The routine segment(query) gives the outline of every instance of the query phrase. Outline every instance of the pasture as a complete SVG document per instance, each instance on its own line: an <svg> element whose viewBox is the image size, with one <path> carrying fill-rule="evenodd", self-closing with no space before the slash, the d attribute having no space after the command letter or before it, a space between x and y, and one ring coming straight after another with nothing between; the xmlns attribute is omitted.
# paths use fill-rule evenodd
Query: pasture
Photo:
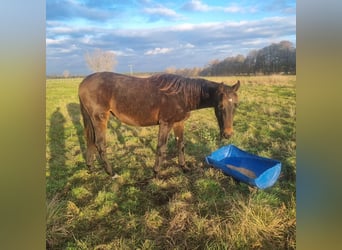
<svg viewBox="0 0 342 250"><path fill-rule="evenodd" d="M153 169L157 139L158 127L134 127L125 125L114 118L110 119L107 132L107 151L109 160L120 177L114 180L107 175L100 164L96 161L96 172L89 173L84 161L85 142L77 92L78 86L82 79L46 79L46 233L47 249L296 249L296 133L295 129L296 115L296 76L244 76L242 77L211 77L207 79L232 85L238 78L242 84L238 92L240 101L234 120L234 136L229 140L219 141L219 131L213 108L194 111L185 124L185 155L187 165L191 168L191 172L183 173L177 165L177 153L175 139L171 132L168 143L167 163L163 166L160 179L153 178ZM274 158L282 162L281 176L273 187L263 190L252 188L245 184L235 182L232 178L205 164L204 157L219 147L230 142L245 150L262 156Z"/></svg>

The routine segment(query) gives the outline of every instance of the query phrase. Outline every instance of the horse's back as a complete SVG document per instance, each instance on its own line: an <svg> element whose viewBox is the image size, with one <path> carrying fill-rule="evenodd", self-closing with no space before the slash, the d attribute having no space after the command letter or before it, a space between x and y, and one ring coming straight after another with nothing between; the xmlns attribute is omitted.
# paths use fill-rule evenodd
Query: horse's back
<svg viewBox="0 0 342 250"><path fill-rule="evenodd" d="M124 95L125 96L129 94L131 95L138 94L137 90L144 89L148 88L146 81L143 79L120 74L111 72L100 72L89 75L80 83L79 90L79 95L81 98L85 96L91 96L95 101L95 99L99 101L101 99L105 101L110 101L109 98L119 98Z"/></svg>
<svg viewBox="0 0 342 250"><path fill-rule="evenodd" d="M98 72L87 76L83 80L80 84L79 89L79 91L86 90L91 90L99 88L103 88L104 85L112 86L112 87L116 84L122 82L126 82L132 77L112 72Z"/></svg>
<svg viewBox="0 0 342 250"><path fill-rule="evenodd" d="M160 94L155 84L151 83L148 78L140 78L109 72L102 72L90 75L83 80L79 88L79 93L81 102L85 102L92 109L96 109L96 113L103 112L110 112L120 120L130 125L143 126L155 125L158 124L160 105Z"/></svg>

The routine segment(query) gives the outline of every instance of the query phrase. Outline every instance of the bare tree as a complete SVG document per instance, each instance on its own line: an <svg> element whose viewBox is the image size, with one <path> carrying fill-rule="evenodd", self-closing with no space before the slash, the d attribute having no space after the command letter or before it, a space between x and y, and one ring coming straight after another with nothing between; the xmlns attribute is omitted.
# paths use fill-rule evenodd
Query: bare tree
<svg viewBox="0 0 342 250"><path fill-rule="evenodd" d="M114 70L117 63L115 53L111 51L103 51L100 49L96 49L90 54L87 52L85 55L85 59L88 67L94 72L108 71L112 71Z"/></svg>
<svg viewBox="0 0 342 250"><path fill-rule="evenodd" d="M64 70L63 72L63 76L64 78L68 78L70 76L70 72L68 70Z"/></svg>
<svg viewBox="0 0 342 250"><path fill-rule="evenodd" d="M175 66L171 66L165 69L166 74L167 73L172 74L176 73L176 67Z"/></svg>

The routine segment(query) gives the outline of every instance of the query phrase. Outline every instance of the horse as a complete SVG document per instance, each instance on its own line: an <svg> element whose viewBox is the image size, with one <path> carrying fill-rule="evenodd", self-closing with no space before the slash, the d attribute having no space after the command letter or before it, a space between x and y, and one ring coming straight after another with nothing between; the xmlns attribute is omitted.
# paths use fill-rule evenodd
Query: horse
<svg viewBox="0 0 342 250"><path fill-rule="evenodd" d="M233 117L238 101L237 91L240 86L240 81L231 86L199 78L188 78L173 74L158 74L145 78L141 78L110 72L98 72L90 75L83 79L79 86L78 92L86 139L86 165L92 170L94 166L94 155L98 153L108 176L118 176L113 171L106 155L106 132L108 120L111 114L124 123L134 126L148 126L159 125L158 139L155 162L153 167L154 173L158 176L161 165L165 160L166 152L166 145L169 133L173 129L178 150L178 164L184 171L189 170L185 165L184 150L184 123L189 117L191 111L210 107L214 108L220 131L220 138L230 138L233 134Z"/></svg>

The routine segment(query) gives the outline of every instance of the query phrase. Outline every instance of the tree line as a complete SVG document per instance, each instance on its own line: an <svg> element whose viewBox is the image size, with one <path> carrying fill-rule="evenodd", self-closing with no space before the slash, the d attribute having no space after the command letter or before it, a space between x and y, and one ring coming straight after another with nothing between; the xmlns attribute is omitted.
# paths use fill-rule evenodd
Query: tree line
<svg viewBox="0 0 342 250"><path fill-rule="evenodd" d="M272 44L259 50L250 51L247 56L239 54L239 55L228 57L221 61L217 59L213 60L204 68L197 67L191 68L184 68L168 67L164 72L177 74L190 77L193 76L222 76L233 75L280 74L296 74L296 49L292 43L288 41L280 41L282 42ZM92 54L88 52L84 55L86 64L92 72L109 71L113 71L117 63L116 56L113 51L103 51L100 49L95 49ZM63 77L67 78L71 75L67 69L63 73Z"/></svg>
<svg viewBox="0 0 342 250"><path fill-rule="evenodd" d="M221 61L217 59L210 62L206 68L191 68L177 69L173 67L167 68L165 71L169 73L174 73L186 76L219 76L236 75L277 74L296 74L296 49L290 41L282 41L279 43L274 43L259 50L250 51L247 56L242 55L240 54L236 56L228 57Z"/></svg>

